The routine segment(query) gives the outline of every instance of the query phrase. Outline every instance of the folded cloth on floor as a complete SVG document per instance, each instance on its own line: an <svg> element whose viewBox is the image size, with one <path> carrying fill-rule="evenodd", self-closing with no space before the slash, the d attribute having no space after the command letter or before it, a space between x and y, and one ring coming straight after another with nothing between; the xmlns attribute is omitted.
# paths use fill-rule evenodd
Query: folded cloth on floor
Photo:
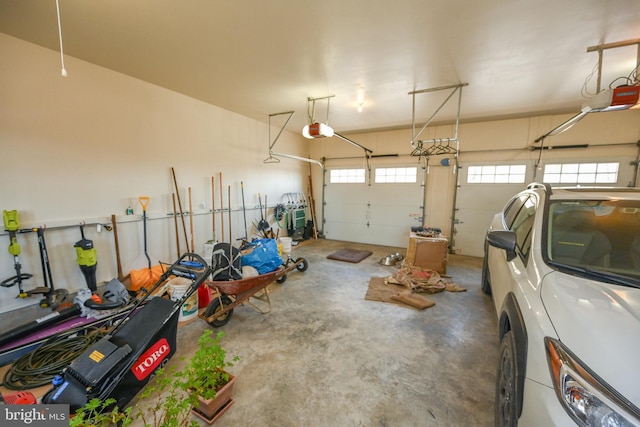
<svg viewBox="0 0 640 427"><path fill-rule="evenodd" d="M403 302L421 310L435 305L435 302L432 301L421 295L416 294L411 291L403 291L391 296L391 299Z"/></svg>
<svg viewBox="0 0 640 427"><path fill-rule="evenodd" d="M444 278L436 271L410 265L403 261L402 265L390 276L385 279L385 283L394 284L399 284L405 286L411 291L423 293L436 293L444 291L457 292L465 291L466 289L456 284L454 284L449 280Z"/></svg>

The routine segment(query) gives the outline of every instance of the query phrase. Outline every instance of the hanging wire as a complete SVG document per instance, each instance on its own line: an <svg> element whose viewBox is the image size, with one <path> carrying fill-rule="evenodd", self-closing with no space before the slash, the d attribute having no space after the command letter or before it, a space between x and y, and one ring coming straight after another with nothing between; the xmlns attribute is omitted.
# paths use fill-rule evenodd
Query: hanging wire
<svg viewBox="0 0 640 427"><path fill-rule="evenodd" d="M638 63L634 69L630 72L627 78L630 84L635 84L639 82L640 82L640 77L638 74L638 72L640 68L640 56L638 59Z"/></svg>
<svg viewBox="0 0 640 427"><path fill-rule="evenodd" d="M620 76L614 79L609 85L609 89L616 87L614 83L619 80L623 80L626 82L621 85L627 85L631 86L637 84L638 80L637 72L640 66L640 62L635 66L627 76Z"/></svg>
<svg viewBox="0 0 640 427"><path fill-rule="evenodd" d="M58 24L59 42L60 46L61 66L61 74L64 78L65 77L67 76L67 72L64 63L63 43L62 38L61 21L60 19L59 0L56 0L57 20Z"/></svg>
<svg viewBox="0 0 640 427"><path fill-rule="evenodd" d="M588 84L599 69L599 61L597 61L594 66L590 74L586 77L581 90L581 94L583 98L590 98L596 95L596 93L593 93L589 92L588 88Z"/></svg>

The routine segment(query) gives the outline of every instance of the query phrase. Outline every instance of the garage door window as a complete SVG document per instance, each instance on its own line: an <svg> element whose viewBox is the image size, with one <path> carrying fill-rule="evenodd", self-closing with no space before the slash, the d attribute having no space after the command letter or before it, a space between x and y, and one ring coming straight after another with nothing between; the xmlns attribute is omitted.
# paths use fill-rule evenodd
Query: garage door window
<svg viewBox="0 0 640 427"><path fill-rule="evenodd" d="M618 176L619 163L615 162L613 163L581 163L559 164L546 164L544 170L544 182L553 184L557 183L568 184L617 184Z"/></svg>
<svg viewBox="0 0 640 427"><path fill-rule="evenodd" d="M365 183L365 169L334 169L330 171L330 183L334 184L345 183Z"/></svg>
<svg viewBox="0 0 640 427"><path fill-rule="evenodd" d="M400 167L398 168L375 168L375 183L417 183L417 167Z"/></svg>
<svg viewBox="0 0 640 427"><path fill-rule="evenodd" d="M468 166L467 183L472 184L524 183L525 181L526 165L485 165L481 166Z"/></svg>

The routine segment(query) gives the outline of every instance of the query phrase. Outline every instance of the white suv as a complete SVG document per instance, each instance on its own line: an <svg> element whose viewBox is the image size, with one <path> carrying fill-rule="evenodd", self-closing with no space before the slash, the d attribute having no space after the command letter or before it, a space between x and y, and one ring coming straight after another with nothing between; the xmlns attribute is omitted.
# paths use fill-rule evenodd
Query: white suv
<svg viewBox="0 0 640 427"><path fill-rule="evenodd" d="M530 426L640 426L640 188L552 188L547 184L533 183L507 203L503 211L494 217L486 237L482 282L483 292L492 294L498 320L500 351L496 392L495 413L497 426L525 425Z"/></svg>

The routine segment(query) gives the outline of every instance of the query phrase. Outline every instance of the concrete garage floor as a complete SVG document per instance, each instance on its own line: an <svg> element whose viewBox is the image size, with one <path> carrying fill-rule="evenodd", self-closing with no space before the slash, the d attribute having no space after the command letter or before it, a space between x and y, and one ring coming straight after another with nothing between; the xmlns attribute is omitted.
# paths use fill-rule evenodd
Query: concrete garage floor
<svg viewBox="0 0 640 427"><path fill-rule="evenodd" d="M437 304L423 312L385 303L364 300L371 276L389 276L395 268L378 264L380 257L396 252L405 253L405 249L315 239L293 248L292 257L306 257L309 264L307 272L292 271L284 284L269 285L272 309L269 314L260 314L249 306L238 306L228 324L218 329L225 332L223 343L229 357L237 355L241 358L230 371L239 377L234 389L235 402L216 423L217 427L238 426L489 426L494 424L493 408L495 376L498 354L495 316L491 300L480 291L481 258L449 255L447 274L468 291L459 293L445 292L427 296ZM178 351L172 363L194 351L197 339L204 329L209 327L202 319L180 326L178 333ZM358 264L327 260L326 255L343 248L371 250L374 254Z"/></svg>
<svg viewBox="0 0 640 427"><path fill-rule="evenodd" d="M269 288L273 310L262 315L247 304L236 308L228 324L218 329L226 332L222 342L229 359L236 354L241 358L230 371L239 377L233 391L235 404L214 424L218 427L259 426L297 427L302 426L491 426L494 422L493 410L495 375L498 356L497 327L491 300L480 291L481 259L449 254L447 273L455 283L467 288L466 292L425 295L437 304L420 312L386 303L364 300L370 278L390 276L396 267L379 265L380 257L399 252L405 255L406 249L320 239L307 241L293 249L292 258L305 257L309 265L307 272L292 271L284 284L272 283ZM180 325L178 332L178 351L169 363L180 367L195 350L198 338L208 326L201 318ZM358 264L329 260L326 255L344 248L374 251L372 255ZM7 330L11 323L21 324L28 316L26 309L18 316L9 312L0 317ZM39 318L50 311L35 306L31 318ZM132 426L137 427L143 425L139 419Z"/></svg>

